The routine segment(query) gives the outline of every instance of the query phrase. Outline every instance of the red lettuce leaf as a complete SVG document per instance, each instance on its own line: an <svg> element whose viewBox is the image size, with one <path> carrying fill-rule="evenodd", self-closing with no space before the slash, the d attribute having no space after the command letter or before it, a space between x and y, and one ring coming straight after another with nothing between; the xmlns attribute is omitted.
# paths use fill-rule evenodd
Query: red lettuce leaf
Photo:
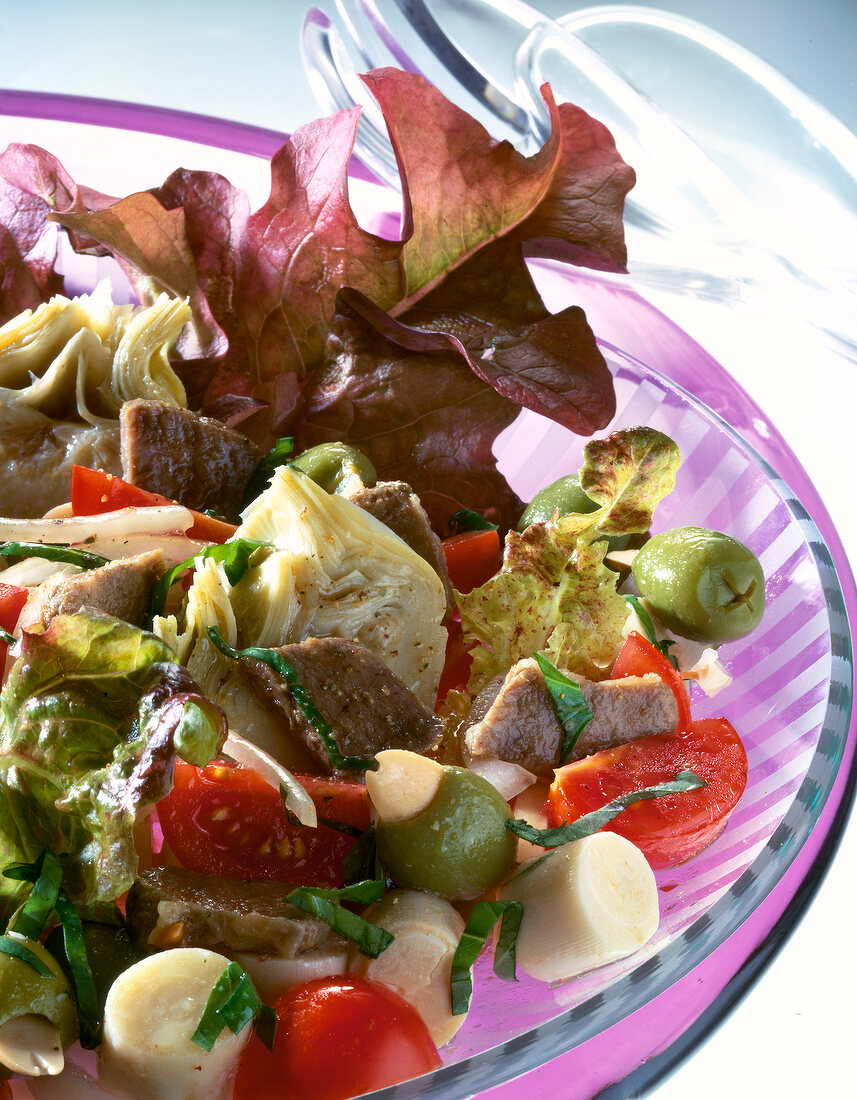
<svg viewBox="0 0 857 1100"><path fill-rule="evenodd" d="M154 287L190 297L200 336L198 354L206 358L219 355L207 381L205 400L210 402L230 392L264 399L273 406L275 423L295 407L294 386L276 381L286 372L301 378L317 363L332 322L336 294L342 285L357 285L386 306L400 298L399 245L362 230L348 202L347 165L351 155L359 112L355 108L299 128L271 160L272 184L269 200L253 214L246 195L218 174L179 170L153 192L129 196L105 213L56 215L62 225L89 234L114 252L140 295L149 298ZM225 341L203 338L217 331Z"/></svg>
<svg viewBox="0 0 857 1100"><path fill-rule="evenodd" d="M436 530L446 531L448 518L462 506L477 509L505 527L514 524L523 506L497 469L492 447L495 437L518 416L519 408L479 380L459 340L447 334L410 329L395 321L357 292L346 290L340 293L333 332L328 342L327 361L315 374L306 393L305 415L296 442L300 448L331 440L349 439L370 457L381 479L407 481L418 494Z"/></svg>
<svg viewBox="0 0 857 1100"><path fill-rule="evenodd" d="M508 142L496 142L480 124L423 79L397 69L387 68L373 71L362 78L378 102L386 122L400 170L404 200L402 261L405 279L397 313L433 289L483 247L513 230L528 218L548 192L560 160L561 144L556 107L548 90L545 99L552 118L552 134L539 152L528 159L516 151Z"/></svg>
<svg viewBox="0 0 857 1100"><path fill-rule="evenodd" d="M22 174L56 211L52 217L77 236L78 247L115 254L143 301L162 289L190 298L195 321L180 345L182 377L197 407L240 396L244 413L266 403L242 422L259 439L296 421L305 401L312 419L312 431L373 439L378 450L388 405L377 397L378 378L391 378L391 362L400 363L393 387L406 413L411 451L441 455L454 446L443 419L458 423L460 402L483 409L472 447L475 467L496 479L489 441L523 404L587 435L607 423L614 411L612 380L581 312L572 307L553 317L545 310L526 269L523 252L564 246L595 266L623 269L625 254L621 220L624 196L634 181L605 128L575 107L555 104L548 86L542 90L552 125L550 138L536 155L525 158L505 142L495 142L484 128L420 77L393 69L380 69L364 78L381 106L401 169L404 201L402 240L386 240L361 228L349 202L347 173L359 111L347 110L299 129L272 160L271 196L253 213L246 195L218 174L177 170L161 187L123 199L106 209L72 182L57 163L34 154ZM337 293L348 287L424 334L406 336L373 316L371 336L361 329L358 356L342 334L357 322L336 316ZM451 379L436 391L410 377L414 359L425 364L442 358ZM397 444L380 466L401 476L406 446ZM356 391L371 393L366 413L350 416ZM322 367L325 342L332 330L342 345ZM369 345L381 348L375 378L370 380ZM460 340L452 345L435 339L446 328ZM443 498L448 479L438 473L435 494Z"/></svg>
<svg viewBox="0 0 857 1100"><path fill-rule="evenodd" d="M198 278L195 262L186 237L185 225L186 215L183 209L166 210L150 192L140 192L121 199L108 209L89 212L66 211L51 216L67 229L98 244L78 250L101 253L105 248L116 258L142 302L150 303L163 291L176 297L189 299L193 314L192 322L183 333L178 348L179 354L190 359L214 357L226 351L227 340L214 318Z"/></svg>
<svg viewBox="0 0 857 1100"><path fill-rule="evenodd" d="M54 270L57 244L55 228L45 222L46 207L43 201L0 179L0 325L28 309L34 310L44 301L63 290L63 279Z"/></svg>
<svg viewBox="0 0 857 1100"><path fill-rule="evenodd" d="M107 208L117 202L116 198L75 182L60 162L54 155L35 145L12 143L0 156L0 177L27 194L44 202L44 212L85 212ZM109 251L87 236L71 233L73 247L80 252L89 252L99 255L107 255Z"/></svg>
<svg viewBox="0 0 857 1100"><path fill-rule="evenodd" d="M57 252L57 229L46 221L51 210L68 208L76 204L83 210L81 193L56 158L36 146L12 144L0 156L0 323L4 323L25 310L34 309L64 288L62 276L55 271Z"/></svg>
<svg viewBox="0 0 857 1100"><path fill-rule="evenodd" d="M564 103L558 107L561 142L560 162L544 199L516 232L516 237L525 242L527 254L549 255L599 270L625 271L627 258L622 217L625 197L635 183L635 171L623 161L607 128L574 104Z"/></svg>
<svg viewBox="0 0 857 1100"><path fill-rule="evenodd" d="M615 396L610 373L581 308L572 306L554 315L545 310L523 260L520 243L510 240L490 246L400 319L412 327L454 334L468 352L473 371L500 394L519 405L553 419L573 431L586 436L608 424L615 413Z"/></svg>

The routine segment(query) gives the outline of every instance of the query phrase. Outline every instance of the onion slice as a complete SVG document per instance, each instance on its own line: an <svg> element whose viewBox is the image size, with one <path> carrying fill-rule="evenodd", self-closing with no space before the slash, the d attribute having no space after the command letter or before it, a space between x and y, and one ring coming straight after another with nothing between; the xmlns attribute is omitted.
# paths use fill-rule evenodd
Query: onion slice
<svg viewBox="0 0 857 1100"><path fill-rule="evenodd" d="M93 516L32 519L0 519L0 542L33 542L74 545L98 539L124 538L142 534L156 535L171 532L184 533L194 524L194 517L190 510L177 504L139 508L130 507Z"/></svg>
<svg viewBox="0 0 857 1100"><path fill-rule="evenodd" d="M485 779L508 801L537 782L536 776L519 765L514 763L487 756L472 757L468 756L465 760L467 768Z"/></svg>
<svg viewBox="0 0 857 1100"><path fill-rule="evenodd" d="M223 752L236 762L252 768L276 789L282 789L284 793L284 802L287 810L295 816L302 825L314 828L318 825L316 808L310 796L290 771L270 755L251 742L230 730L223 747Z"/></svg>

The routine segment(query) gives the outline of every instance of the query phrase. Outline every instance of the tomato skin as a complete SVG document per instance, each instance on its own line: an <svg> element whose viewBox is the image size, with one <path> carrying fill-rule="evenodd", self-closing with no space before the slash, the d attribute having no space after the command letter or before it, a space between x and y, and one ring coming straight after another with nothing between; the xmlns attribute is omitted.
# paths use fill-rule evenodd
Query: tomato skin
<svg viewBox="0 0 857 1100"><path fill-rule="evenodd" d="M682 733L647 736L558 769L548 797L548 813L552 827L573 820L600 807L620 795L673 779L678 772L690 769L706 781L707 787L687 793L668 795L632 804L603 828L624 836L640 848L652 867L662 867L685 861L717 838L744 791L747 779L747 756L739 736L726 718L697 719Z"/></svg>
<svg viewBox="0 0 857 1100"><path fill-rule="evenodd" d="M354 837L320 823L317 829L288 823L280 793L249 767L216 761L201 769L177 760L173 790L158 803L157 812L164 838L181 865L192 871L249 880L273 880L301 885L341 887L344 883L344 861L356 842ZM359 830L368 828L370 821L368 798L364 785L315 777L302 778L320 817L343 822Z"/></svg>
<svg viewBox="0 0 857 1100"><path fill-rule="evenodd" d="M126 482L114 475L80 466L74 465L72 469L72 488L71 495L72 511L75 516L97 515L127 507L148 507L156 505L174 505L175 501ZM205 542L223 543L233 536L238 527L234 525L191 509L195 521L186 533L187 537Z"/></svg>
<svg viewBox="0 0 857 1100"><path fill-rule="evenodd" d="M273 1003L279 1023L272 1053L254 1035L245 1048L237 1073L233 1100L344 1100L429 1072L441 1066L441 1058L418 1011L388 987L357 975L350 974L314 979L287 991Z"/></svg>
<svg viewBox="0 0 857 1100"><path fill-rule="evenodd" d="M466 593L486 583L500 568L500 540L498 531L493 529L470 531L445 539L442 544L448 572L453 587L461 593Z"/></svg>
<svg viewBox="0 0 857 1100"><path fill-rule="evenodd" d="M685 685L679 673L667 658L646 639L636 631L631 631L617 657L611 672L611 679L619 679L628 676L642 676L654 672L669 686L675 696L678 709L677 733L688 730L692 723L689 698Z"/></svg>
<svg viewBox="0 0 857 1100"><path fill-rule="evenodd" d="M314 802L319 817L337 821L362 831L369 827L371 816L366 788L363 783L335 780L328 777L295 773L295 777L310 795Z"/></svg>
<svg viewBox="0 0 857 1100"><path fill-rule="evenodd" d="M0 628L11 634L17 624L20 613L27 601L29 594L27 589L0 582ZM0 641L0 677L2 677L2 664L5 660L8 649L7 643Z"/></svg>

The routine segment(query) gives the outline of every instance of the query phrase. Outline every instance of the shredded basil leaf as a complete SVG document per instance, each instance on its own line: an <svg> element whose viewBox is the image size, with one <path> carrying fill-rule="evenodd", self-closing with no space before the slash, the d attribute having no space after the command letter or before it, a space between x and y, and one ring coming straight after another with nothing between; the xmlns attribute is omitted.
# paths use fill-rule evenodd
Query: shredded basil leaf
<svg viewBox="0 0 857 1100"><path fill-rule="evenodd" d="M53 973L22 941L11 936L1 935L0 940L0 952L18 958L27 963L42 977L53 977Z"/></svg>
<svg viewBox="0 0 857 1100"><path fill-rule="evenodd" d="M162 612L171 587L185 571L195 567L197 561L211 560L222 563L227 580L234 586L245 574L249 565L249 560L254 551L269 544L254 540L239 538L204 548L189 558L177 564L161 576L152 593L150 604L150 616L154 617Z"/></svg>
<svg viewBox="0 0 857 1100"><path fill-rule="evenodd" d="M290 437L283 437L278 439L275 445L262 459L251 477L244 494L242 509L263 492L267 486L274 471L278 466L286 464L292 456L294 449L294 440Z"/></svg>
<svg viewBox="0 0 857 1100"><path fill-rule="evenodd" d="M678 661L669 651L670 647L676 644L673 640L657 639L652 620L646 609L638 598L632 594L627 594L623 597L632 607L637 615L650 643L664 656L668 659L675 669L679 670Z"/></svg>
<svg viewBox="0 0 857 1100"><path fill-rule="evenodd" d="M206 1051L211 1051L224 1026L237 1035L249 1022L262 1018L261 1026L256 1028L257 1033L270 1049L273 1045L276 1017L271 1008L263 1003L250 978L237 962L232 961L225 968L213 986L204 1010L191 1041ZM271 1029L271 1019L274 1015L274 1030Z"/></svg>
<svg viewBox="0 0 857 1100"><path fill-rule="evenodd" d="M13 880L32 882L32 887L26 901L9 923L8 930L35 941L40 938L55 908L62 884L62 866L59 858L45 849L33 864L15 863L3 868L3 876Z"/></svg>
<svg viewBox="0 0 857 1100"><path fill-rule="evenodd" d="M572 822L554 828L538 830L523 819L511 819L506 821L506 827L517 836L533 844L546 848L555 848L593 834L633 803L675 793L687 793L708 785L700 777L690 770L685 770L675 776L673 780L619 796L602 807Z"/></svg>
<svg viewBox="0 0 857 1100"><path fill-rule="evenodd" d="M86 951L81 921L76 909L62 888L62 867L60 859L48 850L44 850L33 864L17 863L4 868L3 875L14 880L31 882L33 886L27 900L10 925L10 930L34 940L39 938L51 915L55 911L62 927L64 948L75 992L80 1029L80 1043L86 1049L93 1049L100 1044L102 1023L95 984Z"/></svg>
<svg viewBox="0 0 857 1100"><path fill-rule="evenodd" d="M217 649L226 656L236 659L254 659L262 661L285 681L298 705L322 741L334 770L374 770L377 766L376 760L342 755L330 727L304 687L294 667L276 650L252 647L236 651L227 644L216 627L207 627L207 634Z"/></svg>
<svg viewBox="0 0 857 1100"><path fill-rule="evenodd" d="M495 950L493 968L498 977L507 981L516 981L516 952L517 938L523 915L523 904L517 901L480 901L473 908L453 957L450 981L450 987L453 1015L464 1015L468 1010L472 993L472 966L499 919L501 922L500 934Z"/></svg>
<svg viewBox="0 0 857 1100"><path fill-rule="evenodd" d="M257 1013L253 1022L253 1030L258 1037L269 1050L273 1050L278 1020L273 1008L263 1003Z"/></svg>
<svg viewBox="0 0 857 1100"><path fill-rule="evenodd" d="M455 512L450 518L449 524L452 529L458 532L478 530L498 530L498 525L492 523L480 514L470 509L463 508Z"/></svg>
<svg viewBox="0 0 857 1100"><path fill-rule="evenodd" d="M563 737L560 750L559 765L564 765L568 760L584 729L594 717L585 699L579 684L565 676L560 670L541 654L535 653L534 658L542 673L544 680L552 699L557 716L563 728Z"/></svg>
<svg viewBox="0 0 857 1100"><path fill-rule="evenodd" d="M55 909L62 925L64 950L68 961L76 996L78 1016L80 1025L80 1043L86 1049L95 1049L101 1042L102 1021L100 1013L97 992L91 968L88 960L80 917L65 893L61 889Z"/></svg>
<svg viewBox="0 0 857 1100"><path fill-rule="evenodd" d="M287 895L286 901L298 908L319 918L329 925L332 930L355 943L361 953L370 958L377 958L395 939L389 932L342 907L339 901L355 901L366 904L379 900L383 894L385 887L384 880L362 880L340 889L326 889L311 887L298 887Z"/></svg>
<svg viewBox="0 0 857 1100"><path fill-rule="evenodd" d="M0 556L10 556L37 557L52 561L64 562L76 565L85 570L97 568L108 564L108 559L93 553L69 546L62 545L22 542L9 542L0 544Z"/></svg>

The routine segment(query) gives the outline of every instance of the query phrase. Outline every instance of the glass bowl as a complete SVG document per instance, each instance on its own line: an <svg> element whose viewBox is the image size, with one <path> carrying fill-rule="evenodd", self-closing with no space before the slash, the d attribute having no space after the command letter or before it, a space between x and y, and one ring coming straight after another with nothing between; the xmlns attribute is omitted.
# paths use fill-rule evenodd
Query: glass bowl
<svg viewBox="0 0 857 1100"><path fill-rule="evenodd" d="M752 547L762 562L768 581L766 618L751 636L723 650L734 683L714 699L695 698L694 715L726 714L744 737L751 766L747 791L721 837L691 862L658 873L662 918L657 937L636 956L553 988L523 977L514 987L496 980L485 957L477 963L472 1010L436 1073L383 1091L388 1100L456 1100L486 1091L495 1100L520 1095L514 1079L540 1066L538 1083L565 1100L592 1096L632 1073L637 1091L691 1044L739 997L804 907L814 883L831 856L853 795L852 656L848 619L857 605L848 560L810 480L764 414L705 351L633 292L545 262L533 266L547 305L554 310L575 302L586 308L615 376L619 409L611 427L649 423L677 440L684 457L675 490L658 508L658 528L690 523L726 530ZM114 194L156 184L178 164L222 171L249 191L257 206L265 197L266 158L286 136L226 122L131 105L0 92L0 147L13 140L40 143L60 157L76 179ZM498 439L499 465L524 499L553 478L578 468L583 440L526 411ZM357 170L352 192L364 220L389 217L392 198ZM83 283L101 273L83 266L78 274Z"/></svg>

